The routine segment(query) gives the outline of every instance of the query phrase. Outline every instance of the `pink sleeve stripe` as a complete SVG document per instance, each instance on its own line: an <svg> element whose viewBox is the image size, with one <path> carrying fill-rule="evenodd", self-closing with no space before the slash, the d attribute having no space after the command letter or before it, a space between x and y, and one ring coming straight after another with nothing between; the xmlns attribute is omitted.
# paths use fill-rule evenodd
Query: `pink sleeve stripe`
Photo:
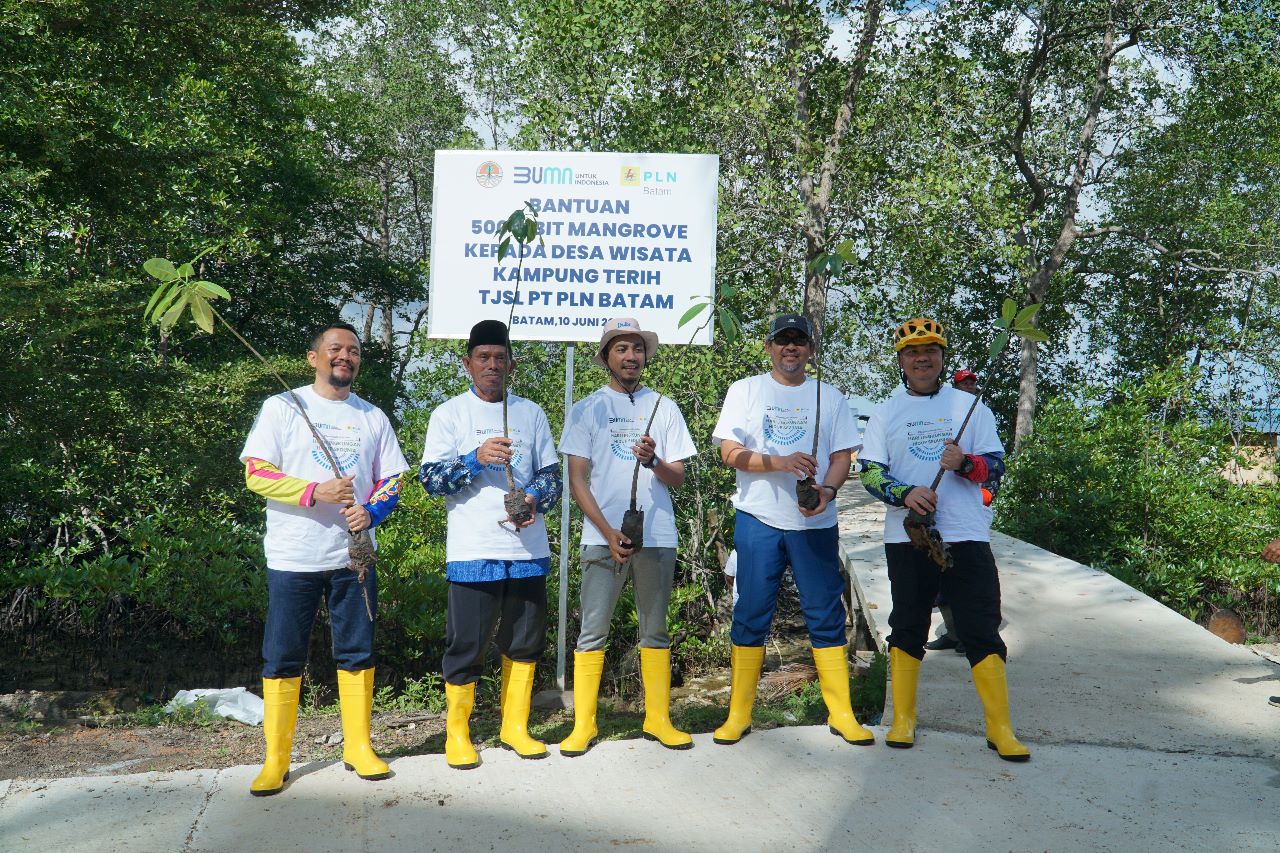
<svg viewBox="0 0 1280 853"><path fill-rule="evenodd" d="M310 482L300 497L299 502L299 506L306 507L311 507L314 503L313 493L319 482Z"/></svg>
<svg viewBox="0 0 1280 853"><path fill-rule="evenodd" d="M270 480L279 480L284 479L287 475L262 460L254 458L247 458L246 465L248 469L248 475Z"/></svg>

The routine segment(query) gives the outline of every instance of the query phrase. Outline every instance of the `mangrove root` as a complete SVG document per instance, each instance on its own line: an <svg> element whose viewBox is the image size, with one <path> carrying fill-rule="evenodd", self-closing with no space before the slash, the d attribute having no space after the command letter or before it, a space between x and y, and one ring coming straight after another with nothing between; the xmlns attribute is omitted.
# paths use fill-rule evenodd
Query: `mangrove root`
<svg viewBox="0 0 1280 853"><path fill-rule="evenodd" d="M620 528L620 532L628 539L633 553L640 550L643 546L644 510L640 509L628 509L624 513Z"/></svg>
<svg viewBox="0 0 1280 853"><path fill-rule="evenodd" d="M527 523L533 517L533 510L526 501L527 494L523 489L513 488L505 496L504 503L509 521L518 528Z"/></svg>
<svg viewBox="0 0 1280 853"><path fill-rule="evenodd" d="M799 506L804 509L811 511L817 508L820 502L820 491L817 486L815 480L811 477L796 482L796 495Z"/></svg>

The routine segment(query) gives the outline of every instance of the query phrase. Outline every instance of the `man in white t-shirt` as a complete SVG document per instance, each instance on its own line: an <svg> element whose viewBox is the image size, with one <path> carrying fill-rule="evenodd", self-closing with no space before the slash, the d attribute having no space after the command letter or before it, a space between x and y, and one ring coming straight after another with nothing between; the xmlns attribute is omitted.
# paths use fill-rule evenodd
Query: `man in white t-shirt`
<svg viewBox="0 0 1280 853"><path fill-rule="evenodd" d="M644 736L674 750L692 748L692 737L672 726L669 716L671 668L666 620L676 562L677 532L669 488L684 484L685 460L697 451L676 403L640 385L647 361L656 353L657 334L641 330L637 320L625 318L607 322L594 361L611 375L608 383L572 407L559 448L568 458L570 488L585 517L580 551L582 624L574 659L574 730L559 746L562 756L582 756L595 742L597 701L611 619L627 577L633 577L640 638L640 659L646 714L642 729ZM634 473L637 508L645 512L640 551L619 529L631 498Z"/></svg>
<svg viewBox="0 0 1280 853"><path fill-rule="evenodd" d="M990 409L978 403L959 443L954 438L975 401L974 396L946 385L941 377L947 343L942 325L924 317L905 322L895 331L894 346L906 391L877 407L868 424L860 457L862 482L869 492L887 504L884 537L892 600L889 643L894 719L885 741L890 747L909 748L915 743L916 689L934 602L940 591L950 606L985 714L987 744L1007 761L1026 761L1031 752L1015 738L1010 722L1005 667L1006 647L998 632L1001 620L999 578L990 546L990 512L983 506L982 483L997 482L1004 470L1003 450ZM927 553L912 546L903 523L909 512L932 519L954 562L944 571ZM929 487L941 467L944 473L936 492Z"/></svg>
<svg viewBox="0 0 1280 853"><path fill-rule="evenodd" d="M535 667L546 641L546 578L551 560L543 517L558 501L561 490L560 468L547 418L537 403L507 393L507 430L504 438L503 392L514 365L506 324L491 320L478 322L471 330L463 363L472 381L470 389L434 409L429 420L419 477L429 495L444 496L447 513L446 572L449 583L445 654L442 662L447 702L446 759L451 768L470 769L479 766L479 757L470 741L469 726L476 684L483 671L486 648L496 624L503 671L501 744L527 760L547 757L545 745L529 736L527 729ZM505 500L509 467L516 487L524 490L532 516L518 528L508 521Z"/></svg>
<svg viewBox="0 0 1280 853"><path fill-rule="evenodd" d="M736 509L734 544L738 556L735 586L738 593L731 630L732 680L729 718L712 736L716 744L734 744L750 731L751 712L782 575L789 564L798 590L832 732L859 746L874 743L873 733L858 723L851 708L845 632L846 618L834 496L848 475L858 435L845 396L832 385L821 383L821 424L815 424L817 381L805 377L806 365L815 352L810 325L805 316L784 313L772 321L765 344L773 369L768 373L735 382L728 391L713 435L723 462L737 469L737 488L732 501ZM815 509L805 510L797 503L796 482L813 476L821 497ZM815 427L820 438L816 455L810 453Z"/></svg>
<svg viewBox="0 0 1280 853"><path fill-rule="evenodd" d="M318 331L306 356L315 371L314 383L270 398L264 403L240 455L249 489L267 499L266 548L268 607L263 646L264 731L267 755L263 769L251 784L251 794L262 796L278 793L287 780L300 690L314 619L321 597L328 608L341 707L344 764L365 779L385 779L391 771L371 749L370 733L374 669L373 639L377 594L377 567L369 569L363 581L349 567L349 534L375 528L397 505L401 475L408 467L385 413L349 390L361 364L361 346L353 326L337 322ZM336 472L302 414L303 409L338 465Z"/></svg>

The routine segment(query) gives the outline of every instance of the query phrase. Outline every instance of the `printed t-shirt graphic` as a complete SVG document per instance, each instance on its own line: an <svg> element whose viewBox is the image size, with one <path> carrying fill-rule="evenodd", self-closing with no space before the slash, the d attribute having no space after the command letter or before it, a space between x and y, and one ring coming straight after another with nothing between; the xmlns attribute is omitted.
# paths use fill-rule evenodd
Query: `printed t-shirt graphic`
<svg viewBox="0 0 1280 853"><path fill-rule="evenodd" d="M636 393L634 403L623 393L604 386L573 406L559 446L560 452L589 459L591 463L590 489L607 521L616 529L630 504L630 489L636 460L631 450L643 434L659 395L648 387ZM645 511L644 544L653 547L677 547L678 540L670 493L651 470L641 467L637 484L637 506ZM663 397L650 433L655 442L657 457L668 462L680 461L696 454L696 448L679 409L670 398ZM584 520L581 544L607 545L603 535L589 520Z"/></svg>
<svg viewBox="0 0 1280 853"><path fill-rule="evenodd" d="M444 498L448 519L445 560L452 562L475 560L537 560L550 555L543 516L538 513L533 524L518 533L498 524L507 517L503 502L507 492L506 465L482 465L468 487ZM474 451L489 438L502 435L502 402L486 402L470 391L444 402L430 415L422 463L449 461ZM539 469L558 462L548 420L539 406L523 397L508 394L508 432L514 451L512 473L517 489L529 483Z"/></svg>
<svg viewBox="0 0 1280 853"><path fill-rule="evenodd" d="M717 446L726 439L738 442L746 449L771 455L786 456L798 451L808 454L812 447L816 380L808 377L801 386L783 386L768 373L736 381L728 391L712 436ZM788 472L750 473L737 470L733 505L773 527L788 530L821 529L836 525L836 508L832 502L818 515L811 517L801 515L795 496L796 475ZM817 482L821 483L829 467L831 452L851 449L860 442L845 396L836 387L824 382L822 386L821 426L819 436Z"/></svg>
<svg viewBox="0 0 1280 853"><path fill-rule="evenodd" d="M353 488L358 503L367 500L379 480L402 473L409 468L385 413L353 393L340 402L321 397L308 385L294 390L322 437L332 448L341 470L334 472L289 394L275 395L264 402L240 454L240 461L255 457L271 463L289 475L318 483L340 476L353 476ZM320 503L309 508L267 500L267 531L264 546L268 568L284 571L325 571L348 566L348 526L337 505Z"/></svg>
<svg viewBox="0 0 1280 853"><path fill-rule="evenodd" d="M974 399L970 394L945 386L934 397L916 396L901 392L876 408L867 424L859 459L887 464L891 476L904 483L929 487L937 471L945 440L954 436ZM989 541L991 513L982 506L981 486L947 471L938 486L937 529L945 541ZM978 455L1003 451L992 413L984 404L979 403L959 444L966 454ZM907 509L886 506L884 541L890 543L910 541L902 525Z"/></svg>

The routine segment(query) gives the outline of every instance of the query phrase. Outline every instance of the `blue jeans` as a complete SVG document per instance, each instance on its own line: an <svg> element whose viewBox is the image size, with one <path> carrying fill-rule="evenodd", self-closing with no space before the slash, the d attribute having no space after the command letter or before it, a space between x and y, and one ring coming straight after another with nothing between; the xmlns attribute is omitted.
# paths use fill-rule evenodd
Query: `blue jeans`
<svg viewBox="0 0 1280 853"><path fill-rule="evenodd" d="M336 570L313 572L298 572L267 570L268 608L263 643L263 678L290 678L302 675L306 662L314 620L321 598L325 599L332 631L332 651L338 669L356 672L374 667L373 642L374 622L370 620L356 573L345 568ZM369 608L376 614L377 596L376 568L367 572L364 586L368 589Z"/></svg>
<svg viewBox="0 0 1280 853"><path fill-rule="evenodd" d="M846 613L842 598L844 586L838 555L838 528L834 525L828 528L804 530L783 530L765 524L748 513L737 511L734 542L738 557L736 582L739 598L734 607L730 642L739 646L763 646L768 636L776 607L778 590L786 567L791 565L812 647L817 648L841 646L846 644L845 629Z"/></svg>

